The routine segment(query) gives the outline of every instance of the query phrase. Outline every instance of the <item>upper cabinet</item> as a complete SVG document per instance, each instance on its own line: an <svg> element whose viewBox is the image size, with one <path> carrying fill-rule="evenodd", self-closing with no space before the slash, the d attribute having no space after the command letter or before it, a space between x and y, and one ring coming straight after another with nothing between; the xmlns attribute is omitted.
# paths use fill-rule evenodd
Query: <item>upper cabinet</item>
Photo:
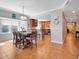
<svg viewBox="0 0 79 59"><path fill-rule="evenodd" d="M34 19L29 19L29 27L32 28L39 26L38 25L38 20Z"/></svg>
<svg viewBox="0 0 79 59"><path fill-rule="evenodd" d="M50 21L40 21L41 28L42 27L50 27Z"/></svg>

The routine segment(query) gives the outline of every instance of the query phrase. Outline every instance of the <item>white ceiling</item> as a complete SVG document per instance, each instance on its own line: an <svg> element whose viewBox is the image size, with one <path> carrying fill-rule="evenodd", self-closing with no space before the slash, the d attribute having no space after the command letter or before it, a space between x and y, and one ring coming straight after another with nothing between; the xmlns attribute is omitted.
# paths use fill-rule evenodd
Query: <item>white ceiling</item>
<svg viewBox="0 0 79 59"><path fill-rule="evenodd" d="M67 21L71 21L69 20L74 21L79 20L79 0L71 0L71 1L68 6L64 8L64 14ZM75 13L72 13L72 11L75 11Z"/></svg>
<svg viewBox="0 0 79 59"><path fill-rule="evenodd" d="M79 9L79 0L71 0L71 2L69 3L67 7L66 6L64 10L66 11L71 10L75 10Z"/></svg>
<svg viewBox="0 0 79 59"><path fill-rule="evenodd" d="M31 15L35 15L43 12L46 11L58 8L64 4L66 0L0 0L0 7L1 7L14 11L22 13L22 6L24 3L25 9L24 7L25 13L26 14Z"/></svg>

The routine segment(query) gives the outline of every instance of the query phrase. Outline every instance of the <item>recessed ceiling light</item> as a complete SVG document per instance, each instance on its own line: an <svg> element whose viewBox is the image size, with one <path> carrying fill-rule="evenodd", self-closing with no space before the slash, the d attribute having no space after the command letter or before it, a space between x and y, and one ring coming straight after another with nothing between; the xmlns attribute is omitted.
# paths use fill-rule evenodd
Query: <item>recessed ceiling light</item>
<svg viewBox="0 0 79 59"><path fill-rule="evenodd" d="M75 13L75 11L72 11L72 13Z"/></svg>

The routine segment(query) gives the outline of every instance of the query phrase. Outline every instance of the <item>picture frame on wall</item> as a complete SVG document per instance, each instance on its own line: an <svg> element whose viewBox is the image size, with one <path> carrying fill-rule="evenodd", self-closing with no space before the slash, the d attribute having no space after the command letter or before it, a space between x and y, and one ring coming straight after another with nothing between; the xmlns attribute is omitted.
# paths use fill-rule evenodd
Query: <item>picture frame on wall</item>
<svg viewBox="0 0 79 59"><path fill-rule="evenodd" d="M54 20L54 24L57 25L59 24L59 21L58 20Z"/></svg>
<svg viewBox="0 0 79 59"><path fill-rule="evenodd" d="M59 21L58 16L55 16L54 19L54 24L57 25L59 24Z"/></svg>

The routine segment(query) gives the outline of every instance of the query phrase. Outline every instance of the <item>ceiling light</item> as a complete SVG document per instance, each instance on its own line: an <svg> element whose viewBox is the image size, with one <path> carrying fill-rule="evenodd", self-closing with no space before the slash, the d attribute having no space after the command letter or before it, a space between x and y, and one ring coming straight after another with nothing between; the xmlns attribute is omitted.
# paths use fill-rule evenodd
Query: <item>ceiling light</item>
<svg viewBox="0 0 79 59"><path fill-rule="evenodd" d="M28 19L24 16L19 17L22 19L20 20L24 20Z"/></svg>
<svg viewBox="0 0 79 59"><path fill-rule="evenodd" d="M24 14L24 4L22 7L22 13L23 15L19 18L22 20L26 20L27 18Z"/></svg>
<svg viewBox="0 0 79 59"><path fill-rule="evenodd" d="M75 13L75 11L72 11L72 13Z"/></svg>

